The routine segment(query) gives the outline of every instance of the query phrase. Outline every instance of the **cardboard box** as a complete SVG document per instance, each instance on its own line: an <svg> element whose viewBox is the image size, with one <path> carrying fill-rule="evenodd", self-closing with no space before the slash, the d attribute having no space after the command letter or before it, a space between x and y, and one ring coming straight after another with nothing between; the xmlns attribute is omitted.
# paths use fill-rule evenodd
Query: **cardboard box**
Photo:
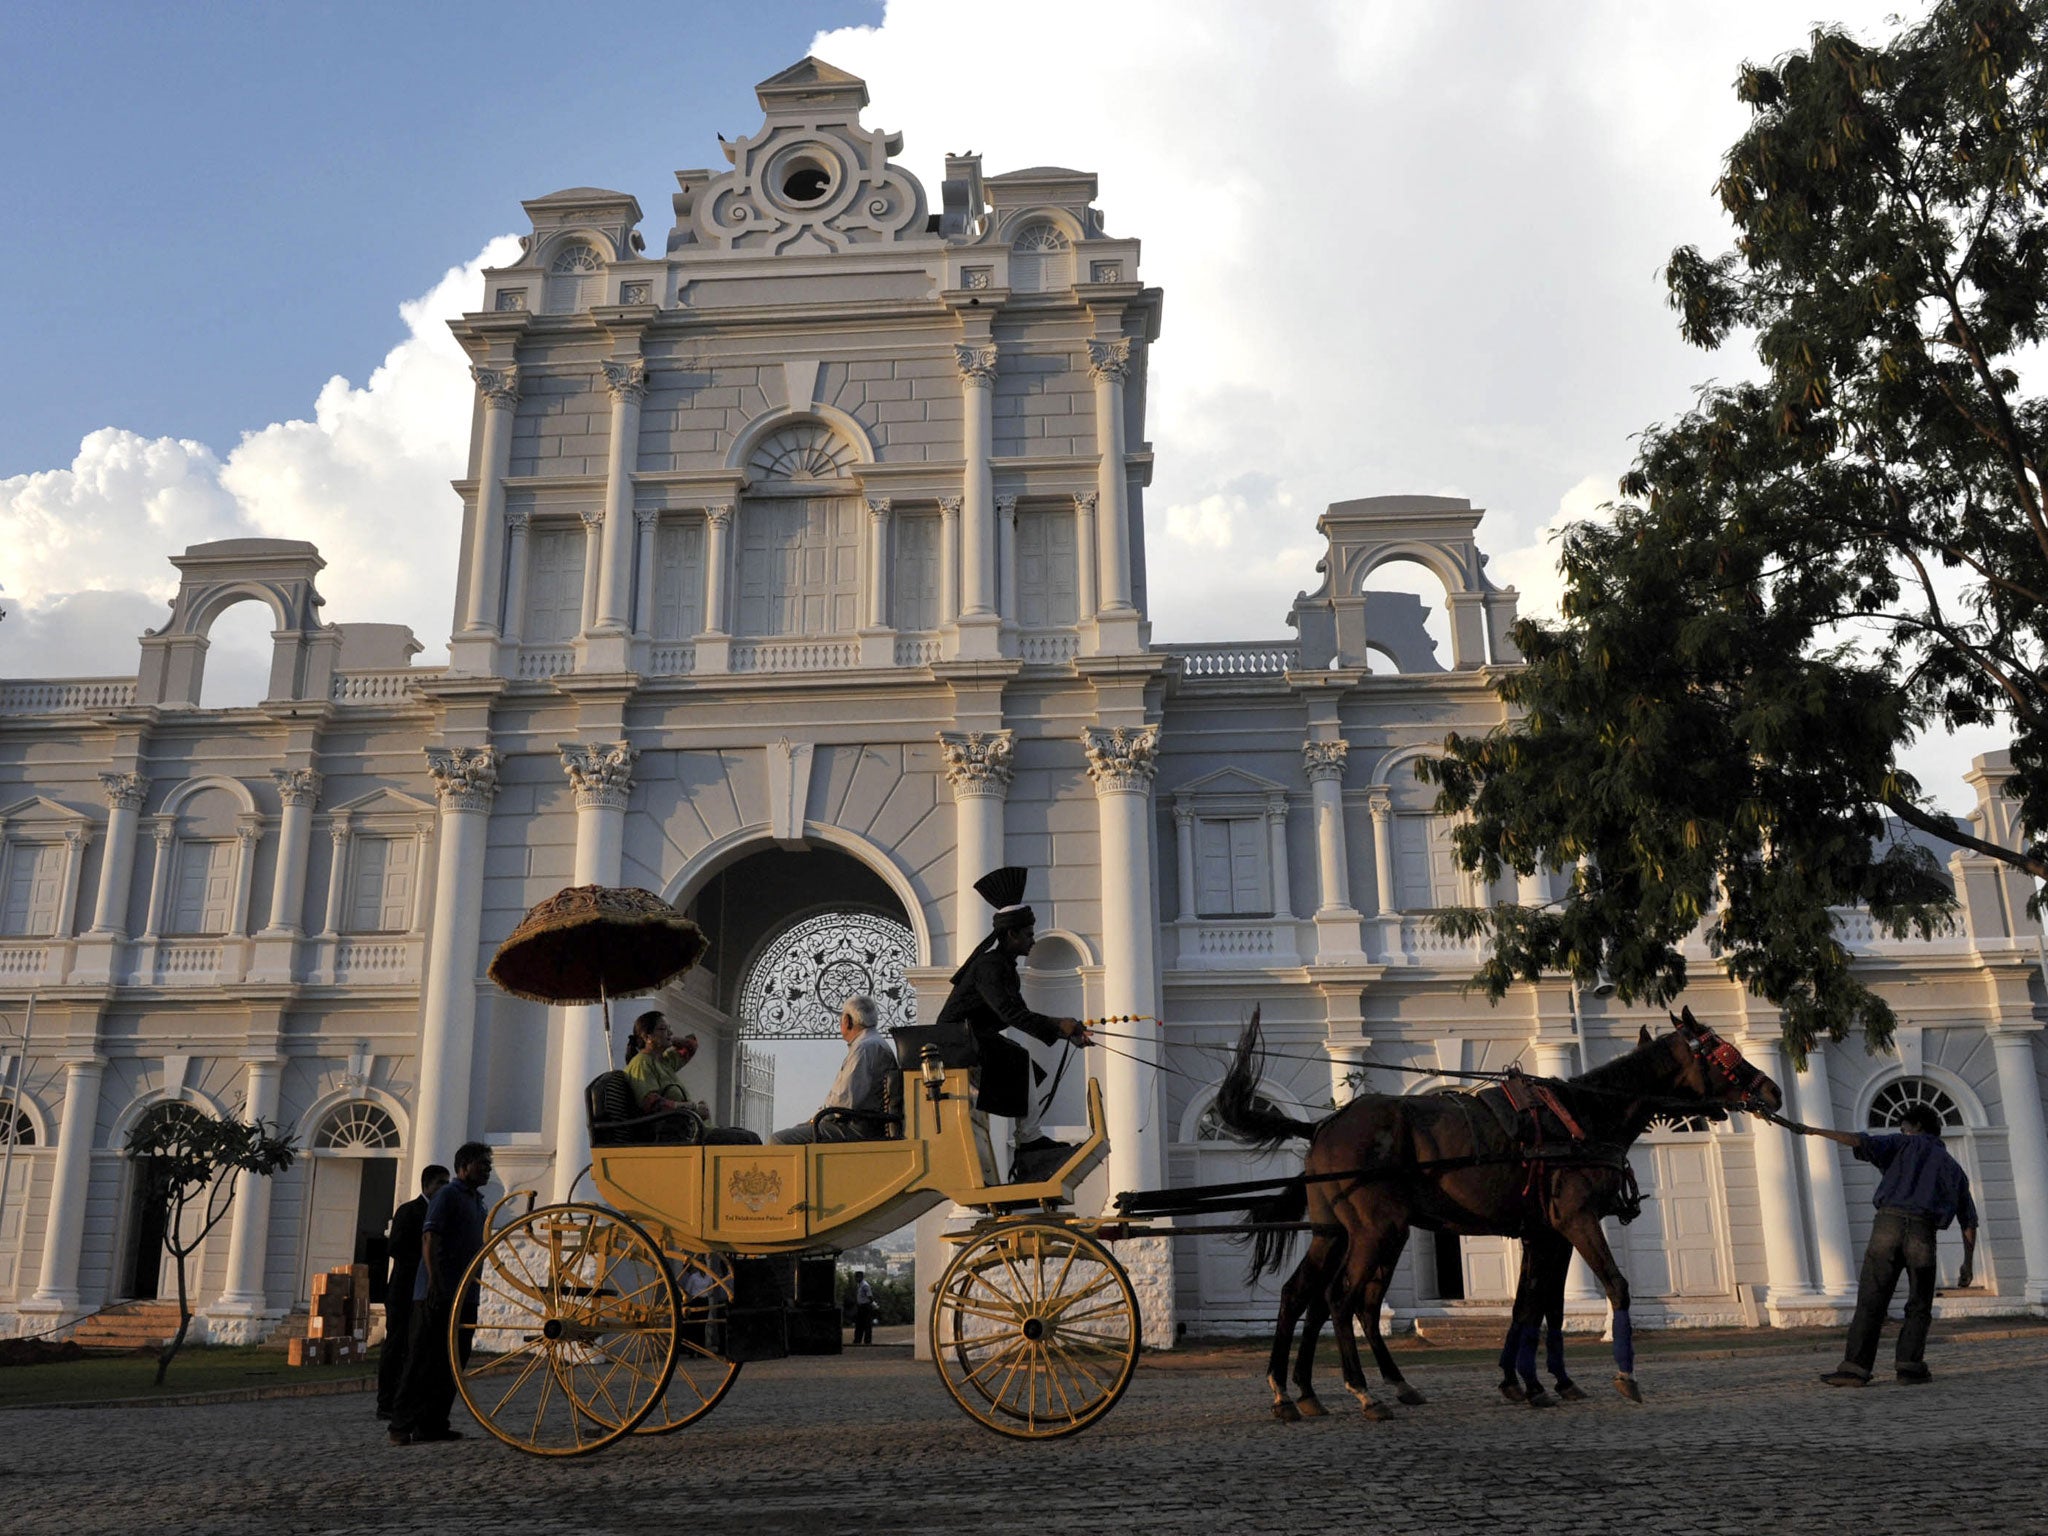
<svg viewBox="0 0 2048 1536"><path fill-rule="evenodd" d="M333 1279L330 1274L322 1273L313 1276L311 1282L310 1297L317 1300L327 1295Z"/></svg>

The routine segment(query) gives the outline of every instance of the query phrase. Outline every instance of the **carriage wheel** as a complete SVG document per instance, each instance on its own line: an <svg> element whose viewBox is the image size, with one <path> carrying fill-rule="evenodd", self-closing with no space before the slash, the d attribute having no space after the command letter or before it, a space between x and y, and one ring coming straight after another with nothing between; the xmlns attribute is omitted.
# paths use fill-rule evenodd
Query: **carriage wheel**
<svg viewBox="0 0 2048 1536"><path fill-rule="evenodd" d="M678 1290L659 1249L639 1227L614 1213L591 1204L542 1207L491 1236L464 1279L479 1295L476 1347L467 1364L456 1366L456 1385L469 1408L492 1435L519 1449L546 1457L584 1455L625 1435L662 1401L677 1355Z"/></svg>
<svg viewBox="0 0 2048 1536"><path fill-rule="evenodd" d="M657 1435L675 1432L711 1412L739 1376L741 1365L722 1359L708 1345L705 1332L714 1304L730 1305L733 1298L732 1270L728 1261L705 1254L670 1250L667 1256L682 1302L674 1368L666 1392L634 1429L635 1434Z"/></svg>
<svg viewBox="0 0 2048 1536"><path fill-rule="evenodd" d="M1073 1434L1093 1423L1115 1405L1129 1383L1139 1352L1139 1315L1133 1290L1124 1269L1100 1242L1056 1224L1029 1223L994 1231L968 1244L955 1256L938 1285L931 1316L933 1354L947 1389L963 1409L988 1428L1013 1437L1039 1439Z"/></svg>

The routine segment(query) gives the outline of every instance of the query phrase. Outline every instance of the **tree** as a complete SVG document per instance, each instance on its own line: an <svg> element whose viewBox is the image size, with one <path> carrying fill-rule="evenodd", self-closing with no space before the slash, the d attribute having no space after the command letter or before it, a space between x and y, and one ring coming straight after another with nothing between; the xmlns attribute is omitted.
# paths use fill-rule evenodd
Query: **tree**
<svg viewBox="0 0 2048 1536"><path fill-rule="evenodd" d="M1665 1003L1687 982L1678 942L1699 925L1730 976L1781 1008L1792 1051L1859 1026L1874 1045L1890 1036L1892 1011L1852 973L1829 909L1859 903L1894 936L1945 927L1955 904L1933 856L1899 826L2048 878L2048 844L1991 840L1933 808L1898 756L1920 731L1994 722L2010 729L2020 825L2048 829L2048 402L2024 390L2019 364L2048 328L2048 7L2040 0L1950 0L1881 47L1826 28L1771 67L1744 65L1735 88L1753 115L1716 188L1737 236L1718 258L1679 248L1665 273L1686 340L1706 349L1751 336L1761 376L1704 391L1682 420L1648 430L1607 525L1578 525L1562 542L1563 624L1520 623L1514 635L1529 664L1499 686L1512 718L1485 738L1451 737L1423 775L1440 786L1439 811L1469 818L1456 835L1461 862L1489 878L1546 865L1573 872L1570 893L1552 905L1445 913L1446 930L1493 940L1479 982L1494 996L1547 970L1610 978L1623 998Z"/></svg>
<svg viewBox="0 0 2048 1536"><path fill-rule="evenodd" d="M276 1134L279 1128L259 1120L249 1123L213 1117L182 1103L145 1117L128 1136L127 1151L136 1161L144 1201L153 1202L163 1217L164 1247L175 1260L180 1326L159 1355L155 1384L162 1385L170 1365L188 1335L191 1319L186 1261L232 1208L237 1178L242 1172L268 1177L289 1166L296 1154L291 1140Z"/></svg>

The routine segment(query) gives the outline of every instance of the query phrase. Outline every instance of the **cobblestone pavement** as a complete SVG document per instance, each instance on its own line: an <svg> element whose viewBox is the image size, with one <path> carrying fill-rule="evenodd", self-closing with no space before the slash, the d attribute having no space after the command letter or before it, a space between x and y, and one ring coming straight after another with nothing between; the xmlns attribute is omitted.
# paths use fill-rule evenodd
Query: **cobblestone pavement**
<svg viewBox="0 0 2048 1536"><path fill-rule="evenodd" d="M1110 1417L1075 1440L1026 1445L997 1438L957 1411L929 1368L896 1348L750 1367L711 1417L673 1437L639 1439L576 1461L533 1460L480 1435L447 1447L389 1448L363 1397L300 1399L182 1409L17 1412L0 1417L0 1527L11 1533L301 1532L568 1533L1119 1532L1623 1532L1630 1533L1854 1531L1858 1535L2048 1531L2048 1337L1944 1342L1936 1336L1933 1386L1829 1390L1815 1380L1833 1356L1808 1353L1640 1361L1648 1402L1627 1404L1582 1353L1590 1401L1543 1412L1501 1403L1484 1366L1443 1362L1409 1368L1431 1401L1388 1424L1367 1423L1333 1390L1331 1418L1282 1427L1269 1419L1255 1361L1241 1355L1145 1367Z"/></svg>

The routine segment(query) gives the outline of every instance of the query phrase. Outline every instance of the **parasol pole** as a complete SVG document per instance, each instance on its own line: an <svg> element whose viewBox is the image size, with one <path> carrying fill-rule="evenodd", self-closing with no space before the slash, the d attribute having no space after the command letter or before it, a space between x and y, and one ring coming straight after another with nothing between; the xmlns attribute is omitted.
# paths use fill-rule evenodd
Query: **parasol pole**
<svg viewBox="0 0 2048 1536"><path fill-rule="evenodd" d="M605 982L600 977L600 996L605 1044L608 1070L615 1064L609 1010L609 1001Z"/></svg>

